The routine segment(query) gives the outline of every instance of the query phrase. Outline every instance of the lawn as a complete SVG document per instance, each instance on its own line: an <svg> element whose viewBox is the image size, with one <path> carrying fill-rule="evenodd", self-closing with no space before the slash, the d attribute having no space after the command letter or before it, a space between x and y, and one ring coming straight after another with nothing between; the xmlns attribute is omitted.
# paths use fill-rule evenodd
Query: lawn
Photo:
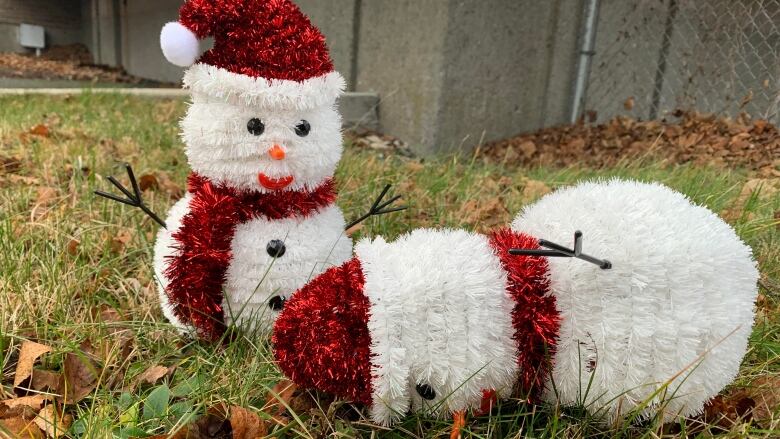
<svg viewBox="0 0 780 439"><path fill-rule="evenodd" d="M271 389L280 379L266 339L241 334L227 346L213 346L181 338L161 316L151 268L152 251L157 225L138 211L93 197L94 189L111 189L104 176L125 177L120 164L129 161L150 186L144 196L153 210L163 216L183 187L188 170L176 124L187 107L183 102L146 100L107 95L85 95L67 98L21 97L0 99L0 356L2 368L0 400L39 393L23 389L37 386L45 394L47 387L34 379L13 387L22 343L29 339L52 349L40 358L32 377L47 375L44 371L72 373L76 363L93 365L96 381L84 389L58 389L67 395L63 415L71 417L68 437L143 437L176 431L217 406L240 406L266 419L269 415L261 410ZM470 420L463 434L478 437L650 437L682 435L780 437L780 416L765 413L780 406L780 391L765 388L767 382L780 388L780 200L777 178L757 179L750 171L661 164L648 159L625 162L611 169L531 169L490 164L480 157L454 156L422 161L347 145L339 171L340 205L349 219L364 212L385 183L392 183L411 208L406 212L369 221L355 236L395 236L420 226L447 226L481 230L508 223L520 208L550 190L586 178L618 176L661 181L724 216L754 249L762 274L758 315L748 354L737 382L700 418L665 427L653 422L604 427L575 408L530 405L520 401L507 401L490 416ZM302 395L286 416L286 425L273 427L274 436L335 437L432 437L448 434L451 421L411 417L391 431L371 426L358 406ZM768 420L737 419L753 406L762 409Z"/></svg>

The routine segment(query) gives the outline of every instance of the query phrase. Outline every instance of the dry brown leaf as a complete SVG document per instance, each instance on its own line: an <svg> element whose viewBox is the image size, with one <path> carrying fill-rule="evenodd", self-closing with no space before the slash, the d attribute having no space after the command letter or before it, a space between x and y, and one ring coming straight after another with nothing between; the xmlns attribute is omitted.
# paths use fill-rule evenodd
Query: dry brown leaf
<svg viewBox="0 0 780 439"><path fill-rule="evenodd" d="M159 365L155 365L147 369L136 378L136 384L154 384L169 373L170 368L163 366Z"/></svg>
<svg viewBox="0 0 780 439"><path fill-rule="evenodd" d="M14 409L20 407L28 407L36 411L40 410L45 402L51 399L51 397L47 395L35 395L31 396L16 398L0 401L0 407L5 407L1 413L3 413L9 409Z"/></svg>
<svg viewBox="0 0 780 439"><path fill-rule="evenodd" d="M534 142L529 140L521 143L518 148L523 154L525 158L530 159L537 152L537 148Z"/></svg>
<svg viewBox="0 0 780 439"><path fill-rule="evenodd" d="M42 439L45 437L43 433L33 420L26 419L22 417L11 417L13 418L0 419L0 439ZM8 434L4 432L8 430Z"/></svg>
<svg viewBox="0 0 780 439"><path fill-rule="evenodd" d="M161 172L157 172L157 179L159 183L159 186L163 188L172 200L177 200L183 197L185 192L183 188L176 183L169 177L167 173Z"/></svg>
<svg viewBox="0 0 780 439"><path fill-rule="evenodd" d="M629 97L624 103L624 107L626 111L631 111L634 109L635 105L635 98L633 97Z"/></svg>
<svg viewBox="0 0 780 439"><path fill-rule="evenodd" d="M297 385L291 381L287 380L282 380L273 387L266 400L263 411L270 412L272 409L276 415L280 415L285 412L287 406L289 406L292 398L297 389Z"/></svg>
<svg viewBox="0 0 780 439"><path fill-rule="evenodd" d="M255 439L265 437L268 432L266 423L255 413L241 407L233 406L230 411L230 422L234 439Z"/></svg>
<svg viewBox="0 0 780 439"><path fill-rule="evenodd" d="M122 229L117 235L112 238L111 244L111 248L114 253L121 253L132 239L133 238L133 234L130 230L126 229Z"/></svg>
<svg viewBox="0 0 780 439"><path fill-rule="evenodd" d="M34 420L35 424L42 430L45 432L47 437L56 439L64 435L68 430L72 422L72 416L56 409L55 405L51 404L42 409Z"/></svg>
<svg viewBox="0 0 780 439"><path fill-rule="evenodd" d="M30 386L30 388L36 391L42 391L58 393L60 384L62 379L61 374L55 372L44 370L34 370L32 374L32 380Z"/></svg>
<svg viewBox="0 0 780 439"><path fill-rule="evenodd" d="M753 418L759 421L769 421L774 418L774 414L780 410L780 376L763 376L758 378L751 383L751 394L752 398L755 402L755 407L753 410Z"/></svg>
<svg viewBox="0 0 780 439"><path fill-rule="evenodd" d="M51 187L38 187L37 192L36 205L48 205L55 201L58 195L58 189Z"/></svg>
<svg viewBox="0 0 780 439"><path fill-rule="evenodd" d="M346 235L351 237L364 228L364 224L361 223L354 226L345 231Z"/></svg>
<svg viewBox="0 0 780 439"><path fill-rule="evenodd" d="M14 184L24 185L29 186L35 186L41 184L41 180L35 177L31 177L13 174L6 176L7 180Z"/></svg>
<svg viewBox="0 0 780 439"><path fill-rule="evenodd" d="M745 390L738 390L728 394L718 395L706 404L704 410L704 419L706 423L716 425L725 429L730 429L735 425L750 416L752 410L756 403Z"/></svg>
<svg viewBox="0 0 780 439"><path fill-rule="evenodd" d="M39 357L44 354L52 351L51 347L41 344L29 341L24 341L21 347L13 383L14 387L16 387L31 376L34 364Z"/></svg>
<svg viewBox="0 0 780 439"><path fill-rule="evenodd" d="M96 364L91 358L94 354L94 349L92 345L89 341L82 342L80 353L68 353L65 358L63 365L62 383L60 388L64 395L57 399L61 402L68 404L75 404L91 393L98 385L99 370Z"/></svg>
<svg viewBox="0 0 780 439"><path fill-rule="evenodd" d="M533 201L553 191L551 188L543 182L535 180L528 180L525 185L523 191L522 195L524 202Z"/></svg>
<svg viewBox="0 0 780 439"><path fill-rule="evenodd" d="M50 132L49 127L43 124L40 124L35 126L29 130L29 134L36 136L44 137L48 137L50 136Z"/></svg>
<svg viewBox="0 0 780 439"><path fill-rule="evenodd" d="M66 249L68 254L72 256L77 256L78 254L78 248L80 243L79 241L75 239L71 239L68 243Z"/></svg>
<svg viewBox="0 0 780 439"><path fill-rule="evenodd" d="M140 177L138 181L139 187L141 191L154 190L158 188L159 184L158 180L156 176L152 174L145 174Z"/></svg>
<svg viewBox="0 0 780 439"><path fill-rule="evenodd" d="M227 439L235 436L231 433L232 429L230 421L225 418L224 414L210 413L187 425L174 434L167 434L151 436L149 439Z"/></svg>
<svg viewBox="0 0 780 439"><path fill-rule="evenodd" d="M9 173L13 173L18 171L22 168L22 164L21 160L15 157L0 157L0 172Z"/></svg>

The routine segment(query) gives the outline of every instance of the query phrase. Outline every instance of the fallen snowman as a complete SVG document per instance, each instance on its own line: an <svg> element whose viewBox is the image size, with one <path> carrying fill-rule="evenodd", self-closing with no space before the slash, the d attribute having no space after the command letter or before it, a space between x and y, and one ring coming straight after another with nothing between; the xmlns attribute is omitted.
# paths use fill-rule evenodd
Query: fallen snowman
<svg viewBox="0 0 780 439"><path fill-rule="evenodd" d="M753 325L758 273L750 248L742 242L731 227L707 209L693 204L685 196L661 185L617 180L600 183L585 183L553 193L523 211L511 225L487 236L458 230L416 230L390 243L381 238L363 240L356 245L354 258L316 278L293 296L276 322L272 339L276 358L281 369L297 387L318 389L368 406L374 422L391 425L411 411L435 415L454 414L461 424L466 411L485 412L499 398L512 396L581 406L605 420L615 420L634 412L640 419L658 416L667 421L695 414L737 376ZM567 241L578 229L572 248L544 240Z"/></svg>

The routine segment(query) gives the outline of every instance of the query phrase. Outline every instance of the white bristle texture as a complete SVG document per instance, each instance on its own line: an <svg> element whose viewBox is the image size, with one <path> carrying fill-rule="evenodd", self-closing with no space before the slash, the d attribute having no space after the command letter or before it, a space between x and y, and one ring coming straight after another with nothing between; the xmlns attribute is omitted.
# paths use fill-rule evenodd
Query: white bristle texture
<svg viewBox="0 0 780 439"><path fill-rule="evenodd" d="M584 233L583 253L612 261L613 268L607 271L578 259L549 258L551 289L556 298L562 324L547 398L568 405L584 404L589 411L612 421L636 409L641 419L659 415L666 420L695 415L737 375L753 325L758 273L750 248L742 242L731 227L708 209L695 205L683 195L662 185L615 180L587 183L555 192L524 210L512 225L513 230L569 246L577 229Z"/></svg>

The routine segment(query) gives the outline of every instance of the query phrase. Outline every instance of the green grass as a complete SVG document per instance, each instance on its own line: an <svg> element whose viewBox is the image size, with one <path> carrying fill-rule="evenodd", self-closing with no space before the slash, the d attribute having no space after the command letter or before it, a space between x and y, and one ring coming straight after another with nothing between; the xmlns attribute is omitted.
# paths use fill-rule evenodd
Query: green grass
<svg viewBox="0 0 780 439"><path fill-rule="evenodd" d="M133 349L127 361L107 368L95 393L68 409L76 420L69 434L73 437L127 437L170 432L216 404L225 403L259 410L269 390L280 378L265 340L244 336L224 348L182 340L160 314L150 265L156 225L134 210L95 198L91 191L110 188L102 176L124 174L118 163L131 162L139 175L161 171L183 186L188 171L176 125L186 108L184 102L152 101L106 95L86 95L72 98L21 97L0 99L0 157L19 157L22 166L11 174L0 171L0 352L3 373L0 399L10 397L18 346L30 338L55 348L38 367L58 371L66 353L78 351L81 342L88 339L119 351L119 338L111 332L118 330L134 335ZM727 217L755 251L763 273L762 298L750 350L734 389L748 385L756 376L780 376L780 229L774 215L780 208L780 194L754 193L748 197L739 197L751 175L744 171L660 165L651 161L628 162L614 169L515 169L485 163L479 158L458 155L424 162L347 147L338 175L341 190L339 203L348 218L360 215L385 183L392 183L412 207L405 213L373 220L357 234L393 237L420 226L448 226L482 230L507 223L522 206L536 197L525 190L528 180L539 181L553 188L588 178L619 176L661 181ZM603 427L581 410L508 401L489 418L472 419L464 434L479 437L654 437L687 433L733 437L770 437L780 435L780 421L769 424L741 423L722 430L698 421L663 428L657 422ZM431 437L448 434L450 421L411 417L390 431L371 426L360 411L342 403L324 404L318 409L300 411L288 426L275 436L338 437ZM136 376L154 364L177 367L170 377L155 386L133 386ZM172 201L161 189L146 193L148 203L162 216ZM97 319L95 310L107 307L120 311L125 321L108 325ZM51 137L22 135L41 122L51 125ZM56 197L36 206L40 187L53 188ZM116 236L132 236L125 245L115 243ZM107 385L116 374L117 385Z"/></svg>

